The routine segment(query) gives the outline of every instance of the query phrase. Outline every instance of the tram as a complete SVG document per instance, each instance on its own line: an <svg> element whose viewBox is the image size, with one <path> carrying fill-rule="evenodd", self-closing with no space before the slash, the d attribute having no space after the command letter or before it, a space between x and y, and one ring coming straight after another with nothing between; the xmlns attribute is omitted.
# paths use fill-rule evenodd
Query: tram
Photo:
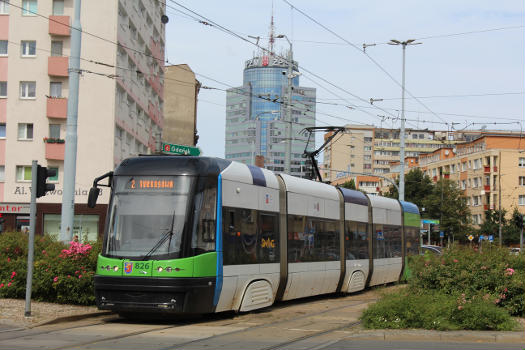
<svg viewBox="0 0 525 350"><path fill-rule="evenodd" d="M240 163L216 158L181 156L141 156L124 160L115 170L95 179L87 205L94 207L101 186L112 187L102 248L94 278L96 302L99 309L125 313L149 312L186 313L209 313L227 311L248 311L269 306L275 302L331 293L351 293L376 285L397 281L403 272L405 256L419 252L419 210L413 203L376 196L295 177Z"/></svg>

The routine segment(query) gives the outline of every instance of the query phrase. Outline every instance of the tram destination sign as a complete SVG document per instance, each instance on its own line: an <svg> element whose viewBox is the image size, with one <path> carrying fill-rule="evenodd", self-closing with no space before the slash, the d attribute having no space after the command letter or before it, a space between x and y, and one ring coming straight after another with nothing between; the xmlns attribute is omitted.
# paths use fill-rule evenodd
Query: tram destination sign
<svg viewBox="0 0 525 350"><path fill-rule="evenodd" d="M199 156L201 152L199 148L195 147L175 144L166 143L162 143L162 153L166 154L175 155L180 155Z"/></svg>

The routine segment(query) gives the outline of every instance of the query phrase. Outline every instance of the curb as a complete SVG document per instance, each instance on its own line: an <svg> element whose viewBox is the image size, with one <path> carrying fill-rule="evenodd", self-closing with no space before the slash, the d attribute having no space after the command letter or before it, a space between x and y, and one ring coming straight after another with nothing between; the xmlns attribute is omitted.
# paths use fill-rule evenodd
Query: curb
<svg viewBox="0 0 525 350"><path fill-rule="evenodd" d="M58 317L54 319L49 320L40 322L39 323L27 326L26 329L30 329L46 325L56 324L60 323L76 321L85 319L92 318L109 315L114 314L110 311L97 311L97 312L82 314L68 316Z"/></svg>

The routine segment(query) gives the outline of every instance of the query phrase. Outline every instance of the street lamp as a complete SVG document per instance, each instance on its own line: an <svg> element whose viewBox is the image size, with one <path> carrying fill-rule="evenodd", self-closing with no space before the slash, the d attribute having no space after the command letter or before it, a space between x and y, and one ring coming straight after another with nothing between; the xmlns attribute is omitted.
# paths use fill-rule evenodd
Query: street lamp
<svg viewBox="0 0 525 350"><path fill-rule="evenodd" d="M287 126L287 137L288 141L285 154L285 174L291 174L291 166L292 126L291 110L292 96L292 81L293 77L292 73L293 63L293 58L292 43L285 34L280 34L275 37L278 38L284 38L289 44L289 49L287 57L287 65L288 63L287 72L288 83L287 88L287 100L286 119L284 120L288 122Z"/></svg>
<svg viewBox="0 0 525 350"><path fill-rule="evenodd" d="M405 184L405 173L404 175L405 167L405 117L404 113L405 97L405 54L407 45L418 45L423 43L415 42L415 39L409 39L405 41L400 41L395 39L391 39L388 43L390 45L402 45L403 52L402 67L402 101L401 116L400 139L400 167L399 196L399 200L404 200Z"/></svg>

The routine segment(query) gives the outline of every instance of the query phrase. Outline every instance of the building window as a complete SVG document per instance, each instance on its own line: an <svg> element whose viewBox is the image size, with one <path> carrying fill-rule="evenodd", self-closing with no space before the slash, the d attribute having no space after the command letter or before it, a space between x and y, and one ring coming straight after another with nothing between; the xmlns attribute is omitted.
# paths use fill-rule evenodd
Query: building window
<svg viewBox="0 0 525 350"><path fill-rule="evenodd" d="M60 139L60 124L49 124L49 138L56 139Z"/></svg>
<svg viewBox="0 0 525 350"><path fill-rule="evenodd" d="M19 123L18 126L18 140L32 140L33 138L33 124L27 123Z"/></svg>
<svg viewBox="0 0 525 350"><path fill-rule="evenodd" d="M36 16L37 14L37 0L22 0L22 15L25 16Z"/></svg>
<svg viewBox="0 0 525 350"><path fill-rule="evenodd" d="M519 185L521 186L525 186L525 176L519 176Z"/></svg>
<svg viewBox="0 0 525 350"><path fill-rule="evenodd" d="M8 54L8 41L6 40L0 40L0 56L7 56Z"/></svg>
<svg viewBox="0 0 525 350"><path fill-rule="evenodd" d="M4 0L0 1L0 14L8 14L9 12L9 0Z"/></svg>
<svg viewBox="0 0 525 350"><path fill-rule="evenodd" d="M50 97L57 98L61 98L62 96L62 83L60 82L51 82L50 85Z"/></svg>
<svg viewBox="0 0 525 350"><path fill-rule="evenodd" d="M36 96L36 82L20 82L20 98L23 99L34 99Z"/></svg>
<svg viewBox="0 0 525 350"><path fill-rule="evenodd" d="M5 180L5 167L6 166L2 165L0 167L0 182L4 182Z"/></svg>
<svg viewBox="0 0 525 350"><path fill-rule="evenodd" d="M525 157L520 157L519 160L519 167L525 167Z"/></svg>
<svg viewBox="0 0 525 350"><path fill-rule="evenodd" d="M519 205L521 206L525 206L525 195L519 195Z"/></svg>
<svg viewBox="0 0 525 350"><path fill-rule="evenodd" d="M2 138L2 139L6 137L6 124L4 123L0 123L0 138Z"/></svg>
<svg viewBox="0 0 525 350"><path fill-rule="evenodd" d="M24 57L35 57L36 55L36 41L21 41L21 56Z"/></svg>
<svg viewBox="0 0 525 350"><path fill-rule="evenodd" d="M48 170L55 170L55 176L49 177L48 178L49 181L52 182L58 182L58 176L59 168L57 167L53 167L47 166Z"/></svg>
<svg viewBox="0 0 525 350"><path fill-rule="evenodd" d="M51 43L51 56L62 56L63 54L63 41L57 40L53 40Z"/></svg>
<svg viewBox="0 0 525 350"><path fill-rule="evenodd" d="M89 241L96 241L98 237L99 215L74 215L73 231L72 236L78 236L80 242L85 243ZM45 234L47 234L58 239L60 233L61 215L59 214L44 214L43 222Z"/></svg>
<svg viewBox="0 0 525 350"><path fill-rule="evenodd" d="M25 181L30 181L32 180L31 176L32 168L31 166L16 166L16 181L20 181L18 182Z"/></svg>
<svg viewBox="0 0 525 350"><path fill-rule="evenodd" d="M0 98L7 98L7 82L5 81L0 81Z"/></svg>
<svg viewBox="0 0 525 350"><path fill-rule="evenodd" d="M59 16L64 14L64 0L53 0L53 10L52 14L55 15L59 15Z"/></svg>

